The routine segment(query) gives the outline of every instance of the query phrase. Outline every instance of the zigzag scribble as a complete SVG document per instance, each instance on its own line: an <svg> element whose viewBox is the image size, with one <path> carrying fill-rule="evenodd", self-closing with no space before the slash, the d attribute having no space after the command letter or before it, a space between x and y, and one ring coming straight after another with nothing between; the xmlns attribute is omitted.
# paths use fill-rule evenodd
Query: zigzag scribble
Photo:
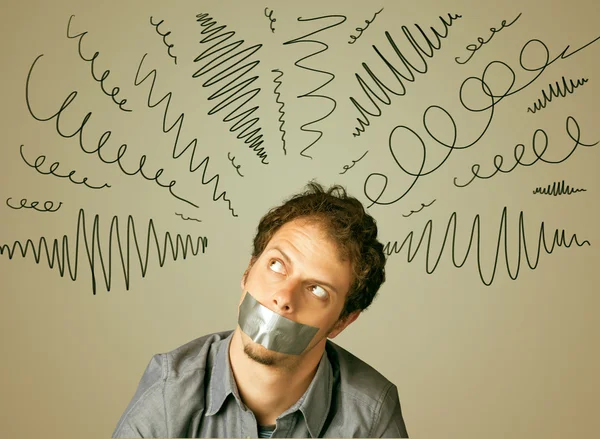
<svg viewBox="0 0 600 439"><path fill-rule="evenodd" d="M242 107L251 101L260 93L261 89L257 88L241 93L259 78L255 76L240 80L259 64L259 60L252 61L244 65L238 66L248 58L255 54L263 45L257 44L239 51L235 50L243 44L245 40L240 40L224 45L224 43L235 35L234 31L223 32L226 27L225 25L215 27L218 23L206 13L196 15L196 20L202 28L201 35L205 35L198 43L205 44L215 40L217 41L195 58L194 63L210 58L191 76L197 78L216 69L216 73L203 83L201 87L209 87L225 80L224 85L208 97L209 102L218 98L222 98L207 114L212 115L232 105L237 106L221 120L225 122L237 121L230 127L229 132L241 131L235 138L244 139L245 144L257 154L263 164L270 164L266 160L268 155L262 146L263 142L260 126L250 131L259 121L259 117L249 118L259 109L258 105L242 111ZM231 61L231 65L225 66ZM242 101L238 106L238 101Z"/></svg>
<svg viewBox="0 0 600 439"><path fill-rule="evenodd" d="M127 221L126 242L122 244L118 216L113 216L108 235L108 249L103 245L109 256L103 256L103 247L100 237L99 215L95 215L91 235L88 236L84 209L79 209L74 250L69 246L69 238L65 235L60 239L54 239L50 245L45 237L40 237L37 247L30 238L24 244L20 241L15 241L12 245L4 244L0 246L0 255L7 253L9 260L13 258L18 249L24 259L31 249L36 264L40 264L43 254L51 270L57 264L61 278L64 277L66 267L71 280L75 281L78 275L80 252L80 244L82 240L85 247L86 261L90 268L92 279L92 289L94 296L97 290L96 269L99 260L106 289L110 291L112 282L113 262L113 242L116 237L118 254L125 281L126 290L129 290L130 278L130 241L134 243L141 271L141 276L145 277L148 266L152 240L157 254L160 267L164 266L169 246L173 260L177 260L181 251L182 258L186 259L189 251L195 256L200 252L204 253L208 243L207 237L197 237L195 246L192 238L189 234L184 236L177 234L173 240L169 232L165 232L163 244L159 243L159 239L152 219L149 220L145 242L145 250L144 259L139 245L133 218L129 215Z"/></svg>
<svg viewBox="0 0 600 439"><path fill-rule="evenodd" d="M452 213L448 221L444 238L435 263L431 267L430 253L434 252L431 241L432 237L433 219L427 222L419 239L416 249L412 250L414 231L410 232L399 247L397 241L387 243L384 248L384 252L389 256L400 253L407 243L407 260L410 264L416 256L426 238L426 249L425 266L427 274L432 274L438 266L447 243L450 242L452 249L452 263L457 268L461 268L465 263L472 249L474 239L476 239L475 248L480 279L486 286L490 286L495 278L502 244L503 244L506 267L511 280L517 279L521 266L522 251L524 253L527 264L532 270L538 266L542 246L546 253L551 254L558 245L568 248L574 243L580 247L586 244L591 245L589 241L585 240L580 243L574 233L567 242L564 230L555 230L551 246L549 248L546 241L545 226L543 220L540 226L538 238L537 251L533 263L531 262L525 234L523 211L520 212L519 220L518 250L515 273L511 269L508 252L507 208L503 207L499 229L494 261L491 275L487 281L482 271L481 252L482 254L481 241L480 216L476 215L473 221L468 246L462 261L457 262L456 248L457 212ZM449 232L452 226L451 238Z"/></svg>
<svg viewBox="0 0 600 439"><path fill-rule="evenodd" d="M551 185L548 185L546 188L542 187L537 187L533 192L533 194L539 194L556 196L565 195L570 195L574 193L587 191L587 189L581 188L572 188L568 185L565 186L565 182L563 179L562 182L555 182Z"/></svg>
<svg viewBox="0 0 600 439"><path fill-rule="evenodd" d="M287 154L285 137L286 133L283 127L285 122L284 118L285 114L284 108L285 106L284 102L280 100L281 94L278 90L282 83L279 79L283 76L283 72L278 69L273 69L272 72L280 74L272 81L277 84L274 90L276 97L275 101L281 106L277 111L281 114L278 120L280 123L279 130L282 134L281 137L283 150L285 155Z"/></svg>
<svg viewBox="0 0 600 439"><path fill-rule="evenodd" d="M220 175L217 173L207 180L206 175L210 160L208 154L197 166L194 162L198 142L198 138L193 138L183 150L178 153L177 149L184 122L185 114L182 112L169 128L167 128L167 116L172 97L172 92L168 92L164 96L154 103L151 102L156 81L157 73L156 69L152 69L142 80L139 80L140 72L143 63L147 55L146 53L140 61L134 82L136 87L142 84L151 77L151 83L148 93L147 106L154 109L164 101L166 102L163 114L162 127L163 133L168 133L177 126L177 132L174 143L172 157L176 159L180 158L187 150L191 148L191 152L189 162L189 172L196 172L199 168L203 167L201 181L202 185L207 185L214 181L214 185L212 197L213 201L217 201L222 198L228 204L228 208L231 212L233 217L238 217L231 205L231 201L226 196L226 191L221 192L217 197L219 185Z"/></svg>
<svg viewBox="0 0 600 439"><path fill-rule="evenodd" d="M316 69L300 64L304 60L320 54L328 50L329 46L323 42L318 40L306 39L309 37L325 30L338 26L346 21L346 16L342 15L328 15L305 19L299 16L297 20L302 22L319 20L331 18L336 18L341 19L336 22L294 39L283 43L283 45L302 43L315 43L324 47L296 61L294 65L302 69L327 75L329 79L318 87L304 94L297 96L297 98L303 98L308 97L326 99L333 103L333 108L325 115L320 118L313 120L302 125L300 129L306 132L318 133L317 138L300 152L300 155L312 159L310 156L303 153L310 148L322 138L323 132L317 129L306 128L325 119L331 115L335 110L337 106L337 100L325 95L315 94L318 91L329 84L335 77L334 73Z"/></svg>
<svg viewBox="0 0 600 439"><path fill-rule="evenodd" d="M527 112L534 113L540 111L546 107L548 103L552 102L553 98L563 97L563 98L570 94L574 93L575 89L583 85L590 80L585 78L578 79L574 84L573 79L569 79L569 85L563 75L562 80L562 85L557 81L553 84L549 84L547 95L546 90L542 90L542 97L537 100L531 107L528 107Z"/></svg>

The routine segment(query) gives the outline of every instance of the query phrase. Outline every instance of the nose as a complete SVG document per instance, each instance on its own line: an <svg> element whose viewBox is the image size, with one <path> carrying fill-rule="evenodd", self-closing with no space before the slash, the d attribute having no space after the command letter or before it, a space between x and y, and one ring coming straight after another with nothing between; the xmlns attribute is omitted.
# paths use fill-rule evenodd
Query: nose
<svg viewBox="0 0 600 439"><path fill-rule="evenodd" d="M271 298L272 303L278 313L283 314L292 314L296 309L299 283L291 279L286 279L286 281L278 285L276 291Z"/></svg>

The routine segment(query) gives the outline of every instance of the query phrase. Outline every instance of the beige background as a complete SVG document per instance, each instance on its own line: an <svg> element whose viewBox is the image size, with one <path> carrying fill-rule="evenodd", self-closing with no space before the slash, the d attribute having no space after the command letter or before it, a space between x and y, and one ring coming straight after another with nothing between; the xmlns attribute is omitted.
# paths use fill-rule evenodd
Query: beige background
<svg viewBox="0 0 600 439"><path fill-rule="evenodd" d="M408 125L423 137L427 150L427 170L436 165L445 150L428 137L422 123L424 109L440 104L455 117L463 145L478 137L489 115L464 111L458 99L459 86L468 76L479 76L491 61L503 61L515 71L517 88L535 76L519 67L519 51L531 38L543 41L553 59L569 45L571 53L599 36L597 6L594 1L484 3L475 1L283 2L228 1L178 2L130 1L89 2L25 0L3 4L0 50L2 69L0 117L2 121L0 244L7 244L0 258L2 377L0 436L109 437L153 354L168 351L205 333L234 328L241 275L249 259L251 241L260 216L315 177L324 184L340 183L368 205L363 185L372 172L384 173L390 179L382 201L396 200L411 185L390 156L387 139L396 125ZM398 386L405 420L411 437L593 437L599 428L599 241L600 146L578 148L568 160L556 166L539 162L459 189L451 182L468 180L472 164L480 162L482 174L491 174L495 154L505 156L504 170L514 164L514 145L524 143L528 163L533 156L531 141L535 129L543 129L550 139L546 159L557 161L566 156L574 144L565 131L565 119L572 115L580 126L582 143L599 141L598 114L599 41L551 65L532 84L497 104L489 130L472 148L454 151L442 168L420 180L398 203L368 208L380 225L381 241L402 241L414 231L411 258L428 221L432 220L428 275L425 260L429 234L410 263L406 248L388 258L388 279L372 307L335 340L382 372ZM248 46L263 45L248 61L261 61L246 77L256 76L260 93L243 108L259 107L256 113L270 164L265 166L223 119L232 107L208 116L217 100L207 100L220 86L202 87L205 78L192 79L199 65L192 60L204 50L195 14L206 12ZM419 64L402 31L402 25L417 36L416 24L441 30L439 15L461 14L432 58L426 58L428 72L406 83L406 96L394 96L360 137L351 136L358 114L348 97L368 102L354 75L366 78L363 61L389 86L399 87L372 48L374 44L400 69L384 31L388 31L408 58ZM28 71L41 53L30 79L30 102L34 113L46 118L57 112L69 92L79 93L60 119L63 132L74 132L87 112L92 112L83 139L90 150L107 129L113 134L102 153L113 160L121 142L129 145L122 164L132 172L144 153L148 176L164 167L163 181L178 180L173 190L193 201L198 209L176 199L154 182L123 174L117 167L81 150L77 139L58 136L55 121L37 122L26 109L25 88ZM133 80L143 55L142 75L156 68L152 104L171 91L167 128L184 112L179 150L197 137L196 163L210 156L205 182L218 173L218 194L225 190L238 217L233 218L223 200L213 201L214 182L202 184L202 170L189 173L189 151L176 160L172 156L176 130L163 134L164 102L153 109L147 105L150 80L136 87ZM346 21L307 38L327 42L329 50L303 61L306 66L335 73L335 80L317 92L337 100L335 112L307 129L322 130L324 136L308 150L312 160L299 155L318 136L299 127L328 114L333 106L325 97L296 98L323 84L330 76L294 67L294 62L324 47L316 43L281 44L335 23L335 18L303 22L296 20L329 14L346 15ZM37 264L33 255L8 257L8 249L31 238L37 249L42 236L63 255L63 237L67 237L71 264L79 263L75 281L50 265L44 249ZM154 241L146 240L151 219L163 249L165 234L207 238L206 253L174 260L169 251L161 268ZM86 58L98 51L95 68L98 78L107 68L106 89L118 86L131 112L121 111L102 91L77 53L77 40L66 38L68 20L72 13L71 34L88 31L81 44ZM590 81L533 115L525 110L561 77ZM111 235L111 221L116 215L123 254L127 254L128 215L132 216L143 262L148 247L149 263L144 278L132 238L129 250L131 266L127 290L115 229ZM542 222L549 247L557 230L592 245L556 247L550 255L542 248L536 270L529 269L523 249L535 261ZM45 154L45 173L53 162L61 162L56 173L111 186L97 191L29 168L20 157L19 146L30 163ZM455 264L464 258L476 214L480 220L479 246L475 237L466 263L459 269L452 264L452 230L436 267L452 212L456 212ZM418 147L399 136L393 140L402 164L414 170L420 160ZM521 14L517 22L497 33L463 66L453 59L468 56L467 45L490 36L490 29ZM281 69L287 155L283 155L273 69ZM587 191L561 196L533 195L533 189L559 181ZM20 200L63 203L56 213L7 207L7 198L17 207ZM510 85L509 71L491 68L487 79L498 95ZM99 221L94 260L97 291L93 295L90 265L95 215ZM354 45L347 43L356 28L384 7ZM148 19L161 24L177 65ZM544 62L540 44L528 55L530 66ZM447 121L437 119L436 128L447 139L452 134ZM508 232L501 238L494 272L503 208ZM113 269L108 292L100 262ZM265 6L273 10L275 32L270 31ZM339 173L368 150L368 154L343 175ZM520 244L519 218L522 211L525 242ZM484 102L473 88L472 106ZM228 152L244 176L240 177L227 158ZM380 182L370 180L369 193L374 194ZM79 209L86 213L78 230ZM433 205L406 217L434 199ZM202 221L185 221L175 213Z"/></svg>

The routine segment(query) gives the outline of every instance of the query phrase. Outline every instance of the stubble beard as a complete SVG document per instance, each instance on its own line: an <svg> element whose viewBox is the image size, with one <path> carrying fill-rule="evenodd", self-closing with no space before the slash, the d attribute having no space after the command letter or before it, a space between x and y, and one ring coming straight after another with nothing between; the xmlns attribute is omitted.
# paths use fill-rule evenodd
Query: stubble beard
<svg viewBox="0 0 600 439"><path fill-rule="evenodd" d="M322 339L328 337L325 335L315 342L310 344L300 355L283 354L278 352L269 350L260 344L250 340L246 342L243 341L243 349L248 358L260 364L270 367L277 367L289 371L293 371L301 363L301 359L315 347Z"/></svg>
<svg viewBox="0 0 600 439"><path fill-rule="evenodd" d="M260 364L267 366L276 366L279 362L275 357L274 353L269 351L261 345L253 342L249 342L244 344L244 353L252 360Z"/></svg>

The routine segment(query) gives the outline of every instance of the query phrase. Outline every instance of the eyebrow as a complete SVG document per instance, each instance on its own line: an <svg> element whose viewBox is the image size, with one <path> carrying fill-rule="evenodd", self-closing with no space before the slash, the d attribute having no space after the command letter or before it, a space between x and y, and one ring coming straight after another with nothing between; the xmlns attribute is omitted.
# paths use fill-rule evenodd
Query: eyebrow
<svg viewBox="0 0 600 439"><path fill-rule="evenodd" d="M308 281L318 284L322 285L328 288L333 291L336 295L339 295L339 291L331 284L327 282L313 278L312 278ZM289 265L293 265L291 260L287 254L279 247L275 246L270 249L271 250L275 250L279 252L283 257L283 258Z"/></svg>

